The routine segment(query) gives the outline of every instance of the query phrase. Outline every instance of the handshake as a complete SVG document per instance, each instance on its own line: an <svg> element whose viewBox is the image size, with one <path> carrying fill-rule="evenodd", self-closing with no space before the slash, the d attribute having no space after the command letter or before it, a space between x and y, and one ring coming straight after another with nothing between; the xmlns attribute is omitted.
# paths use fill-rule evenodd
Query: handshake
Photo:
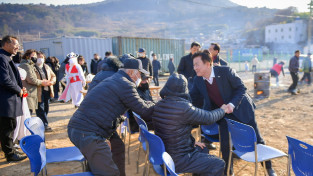
<svg viewBox="0 0 313 176"><path fill-rule="evenodd" d="M229 103L229 104L226 105L224 104L219 108L223 109L226 114L229 114L233 112L234 106L233 105Z"/></svg>
<svg viewBox="0 0 313 176"><path fill-rule="evenodd" d="M43 78L42 83L41 85L44 86L48 86L52 85L51 81L44 79Z"/></svg>

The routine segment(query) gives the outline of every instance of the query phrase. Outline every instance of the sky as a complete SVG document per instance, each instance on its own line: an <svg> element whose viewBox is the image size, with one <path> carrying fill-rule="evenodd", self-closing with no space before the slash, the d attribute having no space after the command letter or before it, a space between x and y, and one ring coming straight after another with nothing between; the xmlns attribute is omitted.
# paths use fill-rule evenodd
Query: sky
<svg viewBox="0 0 313 176"><path fill-rule="evenodd" d="M299 12L308 12L308 6L307 4L311 1L309 0L229 0L240 5L250 7L262 7L282 9L292 6L297 7ZM0 0L0 4L1 2L8 3L16 3L23 4L32 3L36 4L43 3L49 5L51 4L56 5L80 4L85 4L103 1L104 0L53 0Z"/></svg>

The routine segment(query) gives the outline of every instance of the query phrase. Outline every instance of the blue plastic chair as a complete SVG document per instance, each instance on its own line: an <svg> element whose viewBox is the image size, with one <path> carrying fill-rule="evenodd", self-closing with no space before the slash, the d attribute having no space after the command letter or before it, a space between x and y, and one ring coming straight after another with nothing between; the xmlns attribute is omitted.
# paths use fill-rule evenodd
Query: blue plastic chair
<svg viewBox="0 0 313 176"><path fill-rule="evenodd" d="M212 135L218 135L219 133L219 125L216 123L215 123L211 125L201 125L202 136L207 140L213 142L218 142L222 139L220 139L220 135L219 134L219 139L216 139L209 136ZM221 157L221 146L219 149L219 157Z"/></svg>
<svg viewBox="0 0 313 176"><path fill-rule="evenodd" d="M26 119L24 122L24 123L26 127L31 133L32 135L36 134L40 136L43 140L44 142L45 140L45 129L44 125L42 121L39 117L33 117Z"/></svg>
<svg viewBox="0 0 313 176"><path fill-rule="evenodd" d="M144 125L140 125L140 128L147 143L148 143L147 147L148 155L147 155L151 164L152 164L154 169L156 173L163 176L165 175L164 172L166 169L166 167L163 162L162 155L165 151L164 143L163 142L161 138L154 134L150 133ZM145 165L145 169L147 166L148 174L146 175L149 175L149 162L146 162ZM163 169L162 167L163 165Z"/></svg>
<svg viewBox="0 0 313 176"><path fill-rule="evenodd" d="M47 160L47 164L50 163L64 162L71 161L76 161L81 162L83 171L85 170L86 161L84 157L80 151L77 147L74 146L72 147L57 148L51 149L47 149L46 152ZM32 117L25 120L24 123L26 127L31 133L33 135L39 135L42 139L44 142L45 138L44 132L45 130L44 125L41 119L37 117Z"/></svg>
<svg viewBox="0 0 313 176"><path fill-rule="evenodd" d="M139 172L139 161L141 148L143 148L143 149L145 153L145 155L147 155L146 148L146 139L144 137L142 132L140 128L139 129L139 134L140 132L138 139L141 144L138 147L137 164L136 162L137 166L137 175ZM133 113L134 117L138 125L138 126L143 125L148 131L148 128L145 122L139 115L134 112ZM146 160L145 163L147 162Z"/></svg>
<svg viewBox="0 0 313 176"><path fill-rule="evenodd" d="M125 131L126 130L128 134L128 139L127 150L128 160L128 164L130 164L130 145L131 135L137 133L139 132L137 132L131 131L130 123L129 118L128 112L127 112L123 115L126 117L126 121L124 122L124 126L126 127ZM125 144L126 140L125 142L127 134L125 132L124 140L123 140ZM137 168L137 172L138 174L138 170Z"/></svg>
<svg viewBox="0 0 313 176"><path fill-rule="evenodd" d="M257 175L258 163L262 161L264 166L265 166L265 161L280 157L287 157L287 154L279 150L272 147L261 144L257 144L256 134L255 133L254 129L250 126L233 120L227 119L226 119L228 127L229 132L230 152L227 171L227 175L229 175L231 161L232 153L234 153L240 158L248 162L254 162L255 164L255 176ZM266 168L264 167L263 166L265 174L268 175ZM246 165L235 174L236 176ZM234 145L235 150L232 150L232 149Z"/></svg>
<svg viewBox="0 0 313 176"><path fill-rule="evenodd" d="M178 176L178 175L175 171L175 165L170 155L166 152L165 151L162 155L162 158L165 165L167 169L167 170L168 171L164 170L165 176L169 175L167 173L167 171L169 172L171 176Z"/></svg>
<svg viewBox="0 0 313 176"><path fill-rule="evenodd" d="M288 141L289 149L288 148L289 160L288 164L289 168L289 176L290 174L290 162L292 166L292 168L296 176L313 176L313 146L299 140L286 136Z"/></svg>
<svg viewBox="0 0 313 176"><path fill-rule="evenodd" d="M34 174L34 176L37 176L41 171L43 175L42 169L45 168L47 162L46 157L46 147L44 142L42 138L38 135L30 135L32 136L27 136L21 139L20 144L21 148L28 157L30 161L31 168L31 172L35 173ZM84 173L71 174L67 174L67 176L92 176L92 173L88 172L84 172ZM47 172L45 169L45 173L47 176Z"/></svg>

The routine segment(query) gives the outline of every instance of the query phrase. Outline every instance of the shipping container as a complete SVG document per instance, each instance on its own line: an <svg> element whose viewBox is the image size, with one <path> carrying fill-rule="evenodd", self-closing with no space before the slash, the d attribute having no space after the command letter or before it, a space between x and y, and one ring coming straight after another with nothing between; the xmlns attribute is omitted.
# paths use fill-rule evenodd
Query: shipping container
<svg viewBox="0 0 313 176"><path fill-rule="evenodd" d="M259 61L262 61L263 59L263 53L261 48L246 48L242 49L233 49L230 54L228 60L228 61L233 62L242 62L246 61L250 62L252 58L256 55Z"/></svg>
<svg viewBox="0 0 313 176"><path fill-rule="evenodd" d="M72 52L82 55L87 63L88 67L90 67L91 59L93 59L93 56L96 52L103 59L106 51L112 51L112 38L95 38L73 37L59 37L61 38L56 38L27 42L23 42L23 47L25 51L29 49L33 49L44 52L46 56L55 56L60 60L60 64L66 57L66 55Z"/></svg>
<svg viewBox="0 0 313 176"><path fill-rule="evenodd" d="M137 52L139 48L145 48L147 57L152 61L152 53L156 54L158 59L161 63L161 71L164 72L168 72L168 68L167 68L170 56L174 58L174 63L176 67L176 69L178 65L182 56L184 56L184 52L185 52L184 46L185 40L179 39L172 39L150 38L146 38L126 37L122 37L118 36L120 37L113 37L112 40L112 44L113 54L119 56L125 54L133 54L136 58L137 56Z"/></svg>

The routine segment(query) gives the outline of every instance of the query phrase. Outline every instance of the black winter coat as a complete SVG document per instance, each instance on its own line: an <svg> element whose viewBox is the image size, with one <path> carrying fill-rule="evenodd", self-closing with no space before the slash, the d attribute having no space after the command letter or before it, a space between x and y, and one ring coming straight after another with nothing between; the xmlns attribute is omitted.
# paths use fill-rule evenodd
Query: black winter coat
<svg viewBox="0 0 313 176"><path fill-rule="evenodd" d="M23 115L22 108L22 99L19 95L22 88L22 83L18 69L10 58L11 54L2 49L0 49L0 117L8 117L15 118L19 116Z"/></svg>
<svg viewBox="0 0 313 176"><path fill-rule="evenodd" d="M140 57L136 59L138 59L141 60L143 69L144 69L150 73L150 75L151 77L153 72L152 69L152 65L150 60L146 57L144 58Z"/></svg>
<svg viewBox="0 0 313 176"><path fill-rule="evenodd" d="M190 54L182 57L178 66L177 71L180 74L184 75L187 80L189 80L189 79L194 77L195 75L196 77L196 73L193 68L193 61L191 57L192 57L192 56L191 52Z"/></svg>
<svg viewBox="0 0 313 176"><path fill-rule="evenodd" d="M208 125L212 124L224 117L224 111L221 109L217 109L212 111L208 111L201 109L195 107L191 104L186 83L187 81L183 84L180 82L170 78L178 74L173 74L169 79L165 86L161 91L160 94L163 99L158 102L155 106L152 118L154 125L155 130L155 134L160 137L163 141L165 146L165 150L172 156L174 160L187 154L195 151L195 146L194 148L195 141L191 134L194 125ZM182 86L179 85L184 85L184 89Z"/></svg>
<svg viewBox="0 0 313 176"><path fill-rule="evenodd" d="M152 115L154 104L151 102L143 101L139 96L135 84L131 80L131 79L124 71L120 70L112 76L108 78L101 82L91 90L87 94L80 106L74 114L69 123L68 126L69 127L88 132L93 132L107 139L111 137L111 136L116 130L117 125L120 121L122 117L121 117L129 108L141 116L145 120L149 120L151 113Z"/></svg>

